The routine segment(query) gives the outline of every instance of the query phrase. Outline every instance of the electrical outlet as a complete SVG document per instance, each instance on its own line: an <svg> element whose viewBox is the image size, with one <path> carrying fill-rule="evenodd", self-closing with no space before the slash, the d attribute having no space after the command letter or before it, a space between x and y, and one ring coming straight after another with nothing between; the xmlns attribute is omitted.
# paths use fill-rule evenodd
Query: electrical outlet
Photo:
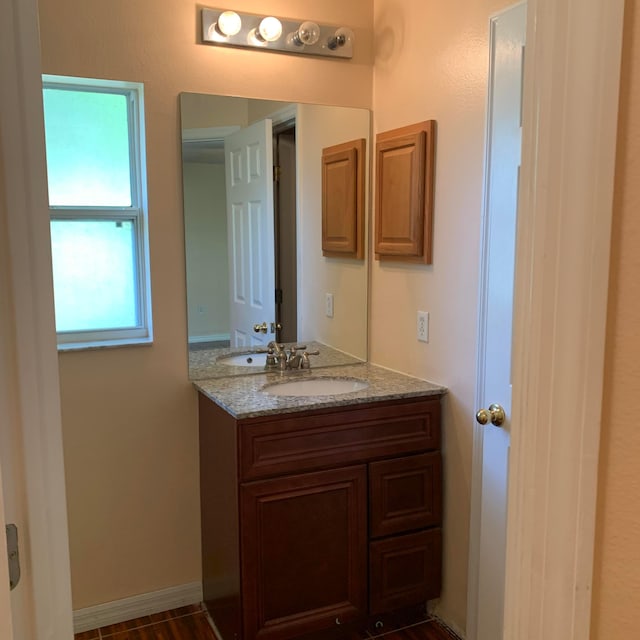
<svg viewBox="0 0 640 640"><path fill-rule="evenodd" d="M429 313L424 311L417 311L417 340L423 342L428 342L429 328Z"/></svg>
<svg viewBox="0 0 640 640"><path fill-rule="evenodd" d="M327 317L332 318L334 315L334 299L333 294L327 293L325 295L325 312Z"/></svg>

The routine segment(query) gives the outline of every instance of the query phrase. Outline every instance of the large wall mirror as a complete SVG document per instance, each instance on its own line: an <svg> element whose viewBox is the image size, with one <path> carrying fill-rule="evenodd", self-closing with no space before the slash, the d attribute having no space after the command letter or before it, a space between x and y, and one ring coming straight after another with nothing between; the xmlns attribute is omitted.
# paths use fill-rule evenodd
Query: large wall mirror
<svg viewBox="0 0 640 640"><path fill-rule="evenodd" d="M225 347L257 349L273 340L290 343L318 342L362 360L367 360L367 251L363 259L325 257L322 251L322 149L363 137L366 141L365 161L365 213L369 210L368 160L369 156L370 112L364 109L269 101L245 98L183 93L180 97L182 137L189 354Z"/></svg>

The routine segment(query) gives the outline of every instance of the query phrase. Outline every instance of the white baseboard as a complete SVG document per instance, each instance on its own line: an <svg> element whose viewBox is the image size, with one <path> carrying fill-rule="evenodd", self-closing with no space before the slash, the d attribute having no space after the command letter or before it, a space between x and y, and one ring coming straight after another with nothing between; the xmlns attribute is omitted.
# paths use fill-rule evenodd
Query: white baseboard
<svg viewBox="0 0 640 640"><path fill-rule="evenodd" d="M189 337L188 342L190 344L196 344L209 342L228 341L230 340L230 336L229 332L224 334L214 334L199 336L195 336Z"/></svg>
<svg viewBox="0 0 640 640"><path fill-rule="evenodd" d="M73 611L74 633L86 631L155 613L202 602L202 586L199 581L146 593Z"/></svg>

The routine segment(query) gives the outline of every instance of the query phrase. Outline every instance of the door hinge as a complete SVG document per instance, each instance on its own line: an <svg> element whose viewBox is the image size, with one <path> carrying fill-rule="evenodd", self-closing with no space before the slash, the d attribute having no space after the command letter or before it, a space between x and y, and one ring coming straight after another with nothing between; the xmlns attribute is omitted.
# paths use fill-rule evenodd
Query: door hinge
<svg viewBox="0 0 640 640"><path fill-rule="evenodd" d="M20 580L20 567L18 545L18 532L15 524L10 524L5 526L6 532L9 575L10 590L13 590L18 584Z"/></svg>
<svg viewBox="0 0 640 640"><path fill-rule="evenodd" d="M274 182L279 182L280 180L281 175L282 171L280 166L274 165L273 168L273 178Z"/></svg>

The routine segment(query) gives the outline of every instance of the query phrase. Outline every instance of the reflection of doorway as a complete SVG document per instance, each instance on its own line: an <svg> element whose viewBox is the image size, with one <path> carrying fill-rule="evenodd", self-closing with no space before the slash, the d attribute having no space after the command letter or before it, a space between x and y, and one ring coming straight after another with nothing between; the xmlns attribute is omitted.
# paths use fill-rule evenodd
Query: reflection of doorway
<svg viewBox="0 0 640 640"><path fill-rule="evenodd" d="M274 156L274 194L275 256L276 308L276 323L281 326L277 333L277 341L282 342L297 342L297 261L296 188L296 145L295 122L288 121L274 126L273 146Z"/></svg>

